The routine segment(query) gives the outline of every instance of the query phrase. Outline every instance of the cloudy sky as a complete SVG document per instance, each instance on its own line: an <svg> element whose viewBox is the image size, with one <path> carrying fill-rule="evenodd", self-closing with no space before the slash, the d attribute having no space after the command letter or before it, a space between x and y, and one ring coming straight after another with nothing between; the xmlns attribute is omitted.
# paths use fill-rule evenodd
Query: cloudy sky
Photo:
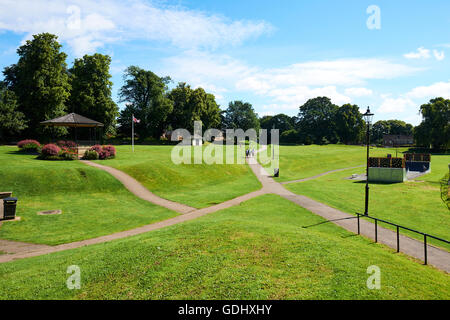
<svg viewBox="0 0 450 320"><path fill-rule="evenodd" d="M130 65L136 65L151 70L161 76L171 76L175 84L183 80L195 87L201 86L215 95L223 110L232 99L249 101L260 115L282 113L293 115L298 114L298 107L308 99L318 96L329 96L335 104L356 103L362 110L370 105L376 119L399 119L415 124L420 123L419 106L435 96L450 97L450 2L446 0L371 1L357 0L338 1L274 0L182 0L178 1L120 0L70 0L0 0L0 69L17 61L16 49L34 34L42 32L57 34L68 56L69 67L75 58L96 52L110 55L113 61L111 68L114 85L114 99L122 83L123 69Z"/></svg>

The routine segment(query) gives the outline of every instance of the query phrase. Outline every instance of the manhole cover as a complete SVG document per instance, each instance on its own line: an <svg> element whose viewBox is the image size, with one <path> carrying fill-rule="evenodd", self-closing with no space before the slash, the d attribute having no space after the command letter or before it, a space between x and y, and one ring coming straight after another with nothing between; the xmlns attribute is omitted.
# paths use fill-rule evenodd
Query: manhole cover
<svg viewBox="0 0 450 320"><path fill-rule="evenodd" d="M60 214L63 212L60 210L49 210L45 211L41 211L36 214L40 215L55 215Z"/></svg>

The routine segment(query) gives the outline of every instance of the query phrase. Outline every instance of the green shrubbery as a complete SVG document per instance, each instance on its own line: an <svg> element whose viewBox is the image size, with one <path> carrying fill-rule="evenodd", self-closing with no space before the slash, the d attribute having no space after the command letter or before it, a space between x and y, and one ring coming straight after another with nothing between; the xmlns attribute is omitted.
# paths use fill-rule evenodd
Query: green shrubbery
<svg viewBox="0 0 450 320"><path fill-rule="evenodd" d="M78 154L76 148L63 147L61 148L55 144L48 144L41 148L42 149L39 156L39 159L46 160L74 160L78 158Z"/></svg>
<svg viewBox="0 0 450 320"><path fill-rule="evenodd" d="M97 151L93 150L86 150L86 151L83 157L84 160L98 160L99 158L99 153L98 155Z"/></svg>
<svg viewBox="0 0 450 320"><path fill-rule="evenodd" d="M26 152L40 152L41 146L39 142L35 140L30 139L26 139L26 140L19 141L17 145L20 150Z"/></svg>

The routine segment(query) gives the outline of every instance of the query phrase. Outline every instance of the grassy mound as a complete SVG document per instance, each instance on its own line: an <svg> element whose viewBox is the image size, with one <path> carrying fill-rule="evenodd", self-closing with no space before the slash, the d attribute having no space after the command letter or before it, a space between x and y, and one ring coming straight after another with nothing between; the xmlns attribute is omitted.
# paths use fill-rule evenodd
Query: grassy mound
<svg viewBox="0 0 450 320"><path fill-rule="evenodd" d="M0 191L13 191L13 195L19 199L16 214L21 217L21 221L3 223L0 229L0 238L14 240L53 245L85 239L121 231L173 217L176 213L151 204L136 197L125 189L121 183L105 172L85 165L78 161L65 162L36 160L36 156L24 154L16 151L15 147L0 147ZM37 211L52 210L61 209L64 214L47 216L37 215Z"/></svg>
<svg viewBox="0 0 450 320"><path fill-rule="evenodd" d="M171 159L171 153L173 146L135 146L135 152L133 153L130 146L117 146L117 157L101 164L103 164L122 170L140 182L152 192L161 197L197 208L202 208L223 202L239 196L260 189L261 185L248 166L236 164L221 165L195 164L174 164Z"/></svg>
<svg viewBox="0 0 450 320"><path fill-rule="evenodd" d="M450 279L448 275L429 266L424 266L383 246L352 234L330 223L322 223L323 219L276 195L265 195L228 209L188 222L129 238L54 254L0 264L0 298L5 299L450 299ZM72 265L79 265L81 272L81 290L70 290L66 288L67 268ZM381 271L381 290L371 290L367 288L367 267L377 265Z"/></svg>

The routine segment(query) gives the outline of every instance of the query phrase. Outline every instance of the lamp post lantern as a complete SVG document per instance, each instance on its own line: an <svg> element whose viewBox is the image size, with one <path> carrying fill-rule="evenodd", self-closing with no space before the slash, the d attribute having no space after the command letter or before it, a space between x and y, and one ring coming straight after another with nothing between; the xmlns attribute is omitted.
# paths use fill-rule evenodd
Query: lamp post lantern
<svg viewBox="0 0 450 320"><path fill-rule="evenodd" d="M369 194L369 155L370 135L370 126L374 114L370 112L370 108L368 107L367 106L367 111L363 115L363 117L367 125L366 136L367 151L366 164L366 177L365 198L365 210L363 214L368 215Z"/></svg>

